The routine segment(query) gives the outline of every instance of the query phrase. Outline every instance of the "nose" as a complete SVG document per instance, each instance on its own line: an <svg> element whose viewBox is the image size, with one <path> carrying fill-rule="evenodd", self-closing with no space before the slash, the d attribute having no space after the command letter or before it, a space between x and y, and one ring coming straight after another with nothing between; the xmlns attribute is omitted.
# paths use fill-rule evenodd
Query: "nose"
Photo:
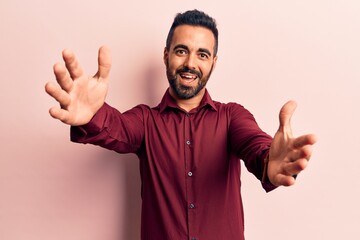
<svg viewBox="0 0 360 240"><path fill-rule="evenodd" d="M196 58L193 54L189 54L186 59L184 63L184 66L189 68L190 69L196 69Z"/></svg>

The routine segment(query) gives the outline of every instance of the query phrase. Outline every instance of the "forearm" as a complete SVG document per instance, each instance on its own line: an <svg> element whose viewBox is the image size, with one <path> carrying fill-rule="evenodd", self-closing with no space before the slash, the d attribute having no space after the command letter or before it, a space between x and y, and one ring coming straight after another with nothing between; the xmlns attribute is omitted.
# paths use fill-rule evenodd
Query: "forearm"
<svg viewBox="0 0 360 240"><path fill-rule="evenodd" d="M262 139L265 140L261 143L259 142L257 147L256 148L255 145L253 149L249 149L243 158L246 167L247 167L248 171L254 174L261 182L262 186L266 192L268 192L276 188L270 181L267 174L268 159L269 151L270 145L269 147L270 142L268 142L268 139Z"/></svg>
<svg viewBox="0 0 360 240"><path fill-rule="evenodd" d="M272 191L275 187L270 182L267 177L267 164L265 160L269 153L269 151L272 141L272 137L261 130L252 114L245 109L238 106L234 106L231 117L232 120L230 125L231 143L232 148L235 152L238 158L243 160L248 171L254 174L258 179L262 181L263 188L267 191Z"/></svg>
<svg viewBox="0 0 360 240"><path fill-rule="evenodd" d="M76 127L72 126L70 131L71 135L71 141L79 143L98 145L107 149L122 153L136 152L140 145L139 137L135 137L141 133L141 128L140 124L136 124L137 120L130 120L120 112L105 103L94 116L88 124Z"/></svg>

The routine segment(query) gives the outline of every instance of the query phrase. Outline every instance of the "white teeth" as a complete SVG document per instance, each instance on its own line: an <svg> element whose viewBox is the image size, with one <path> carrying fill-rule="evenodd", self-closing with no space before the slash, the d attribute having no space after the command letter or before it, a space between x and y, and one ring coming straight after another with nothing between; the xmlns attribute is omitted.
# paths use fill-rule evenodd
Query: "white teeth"
<svg viewBox="0 0 360 240"><path fill-rule="evenodd" d="M197 76L189 75L185 74L187 75L183 74L181 74L182 79L183 78L190 79L195 79L196 77Z"/></svg>

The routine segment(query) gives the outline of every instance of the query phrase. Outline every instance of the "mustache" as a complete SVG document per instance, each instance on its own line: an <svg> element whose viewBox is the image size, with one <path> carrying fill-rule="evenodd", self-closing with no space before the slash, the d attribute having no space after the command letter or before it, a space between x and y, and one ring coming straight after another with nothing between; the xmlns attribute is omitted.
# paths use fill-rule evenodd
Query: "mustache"
<svg viewBox="0 0 360 240"><path fill-rule="evenodd" d="M187 67L183 67L183 68L176 70L176 74L186 73L190 73L196 75L200 80L202 77L202 76L201 72L197 71L198 70L191 69Z"/></svg>

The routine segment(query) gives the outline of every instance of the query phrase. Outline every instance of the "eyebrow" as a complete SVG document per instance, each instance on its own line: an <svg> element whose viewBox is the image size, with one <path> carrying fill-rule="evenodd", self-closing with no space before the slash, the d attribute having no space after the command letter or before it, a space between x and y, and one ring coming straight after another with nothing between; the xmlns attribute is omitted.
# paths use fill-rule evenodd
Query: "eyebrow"
<svg viewBox="0 0 360 240"><path fill-rule="evenodd" d="M211 58L211 54L209 50L204 48L201 48L197 51L204 53L207 53Z"/></svg>
<svg viewBox="0 0 360 240"><path fill-rule="evenodd" d="M174 49L174 50L181 49L179 48L184 49L189 51L189 48L185 45L183 44L179 44L175 46ZM211 53L208 49L204 48L200 48L199 47L198 52L206 53L207 54L211 57Z"/></svg>

